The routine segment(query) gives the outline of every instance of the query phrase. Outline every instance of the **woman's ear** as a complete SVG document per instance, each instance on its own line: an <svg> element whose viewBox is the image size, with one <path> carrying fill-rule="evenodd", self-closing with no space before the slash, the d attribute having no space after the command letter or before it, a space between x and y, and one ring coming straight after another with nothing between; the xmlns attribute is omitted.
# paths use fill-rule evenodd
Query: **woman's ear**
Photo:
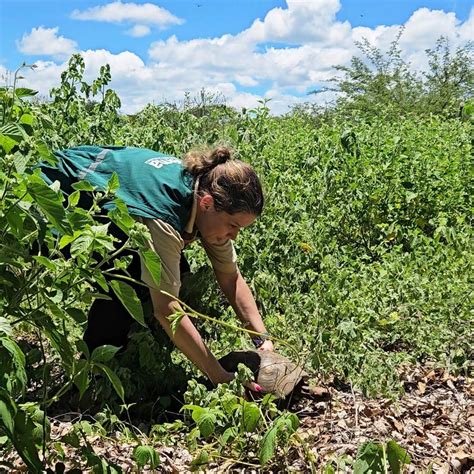
<svg viewBox="0 0 474 474"><path fill-rule="evenodd" d="M214 203L213 197L209 194L205 194L200 197L199 204L199 206L201 211L207 211L213 209Z"/></svg>

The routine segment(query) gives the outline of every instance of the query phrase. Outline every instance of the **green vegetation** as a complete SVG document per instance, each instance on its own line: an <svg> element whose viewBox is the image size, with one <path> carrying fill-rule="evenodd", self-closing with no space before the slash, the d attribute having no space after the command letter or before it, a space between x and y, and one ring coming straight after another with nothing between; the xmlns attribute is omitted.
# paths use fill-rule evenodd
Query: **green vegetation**
<svg viewBox="0 0 474 474"><path fill-rule="evenodd" d="M191 464L196 470L212 461L281 467L286 450L297 443L314 467L314 456L298 435L298 416L278 409L270 395L259 401L245 401L238 385L248 374L240 370L236 381L209 391L193 379L189 383L181 418L165 424L163 414L194 369L175 352L125 280L117 278L108 284L103 275L128 265L121 253L130 247L143 254L148 266L155 269L159 262L144 250L145 228L134 222L121 201L108 217L130 236L125 246L117 248L106 223L97 218L100 200L113 198L119 184L113 177L105 194L81 181L66 201L55 183L48 187L34 167L40 161L55 162L51 150L86 143L143 146L180 156L194 145L224 141L233 146L240 158L253 164L263 181L267 203L263 216L237 239L239 266L253 290L270 333L296 350L307 369L323 378L351 383L369 395L397 395L401 390L397 370L401 364L432 361L452 371L468 372L473 354L472 279L473 114L473 61L470 46L450 54L448 44L443 40L428 54L430 67L422 81L412 75L399 56L396 42L387 56L365 44L364 49L375 70L355 58L339 86L347 95L332 109L321 112L301 108L281 117L272 117L266 105L239 113L205 95L181 108L171 105L150 105L134 116L119 115L120 100L108 86L111 71L105 65L92 85L82 81L84 64L80 56L73 56L48 104L31 101L36 92L14 85L0 88L0 305L0 451L16 450L32 473L65 461L63 445L77 448L82 464L98 472L114 472L120 469L94 453L86 435L104 435L118 430L134 447L136 466L155 468L161 463L153 442L173 445L183 439L195 457ZM137 321L129 346L121 353L107 345L89 354L81 338L89 305L112 290L118 294ZM236 322L208 275L211 270L198 245L186 250L194 274L184 299L195 309L228 323ZM362 445L353 467L358 472L398 472L410 458L395 442ZM51 442L49 412L60 409L73 391L99 410L94 422L82 421L74 424L71 432ZM202 321L200 329L218 356L249 343L244 333ZM84 209L78 205L84 193L93 193L92 204ZM146 417L149 430L144 434L136 425Z"/></svg>

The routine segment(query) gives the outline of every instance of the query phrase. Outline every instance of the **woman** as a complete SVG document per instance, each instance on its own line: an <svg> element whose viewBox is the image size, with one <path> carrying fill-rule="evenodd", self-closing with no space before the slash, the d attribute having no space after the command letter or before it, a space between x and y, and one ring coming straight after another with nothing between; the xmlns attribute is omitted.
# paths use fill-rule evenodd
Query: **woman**
<svg viewBox="0 0 474 474"><path fill-rule="evenodd" d="M141 279L148 285L155 316L178 348L215 384L230 381L234 375L224 370L205 344L189 317L185 316L173 335L168 316L182 310L176 300L161 291L178 296L181 284L180 270L183 266L181 252L187 244L198 238L209 256L218 284L245 327L263 335L253 341L261 350L273 350L272 342L265 338L266 330L250 290L238 269L233 243L240 229L250 226L261 213L263 206L263 193L258 177L250 166L232 158L229 149L222 147L209 151L192 151L182 160L143 148L81 146L55 153L59 163L55 169L42 168L48 181L59 179L66 194L73 180L87 180L99 189L104 189L113 172L117 173L121 185L116 195L125 202L131 215L148 227L152 237L150 247L160 256L162 268L160 286L156 286L146 267L142 263L140 273L137 260L127 269L134 278ZM114 294L111 300L95 300L89 313L88 326L84 338L91 350L102 344L124 345L132 319ZM260 392L260 387L252 382L250 388ZM114 204L108 203L103 208L108 209Z"/></svg>

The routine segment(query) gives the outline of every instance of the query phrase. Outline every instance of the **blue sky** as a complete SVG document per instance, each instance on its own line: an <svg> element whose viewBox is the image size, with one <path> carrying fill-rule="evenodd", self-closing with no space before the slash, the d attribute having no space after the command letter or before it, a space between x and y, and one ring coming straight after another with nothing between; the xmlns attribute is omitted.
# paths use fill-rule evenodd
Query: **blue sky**
<svg viewBox="0 0 474 474"><path fill-rule="evenodd" d="M309 100L331 100L331 97L307 96L308 91L325 85L335 73L334 64L346 64L357 51L354 42L364 37L382 49L388 46L401 26L405 26L401 44L405 56L415 68L422 68L425 60L424 49L434 46L437 37L442 34L448 37L454 46L462 45L474 37L474 14L471 0L387 0L383 1L329 0L173 0L160 1L54 0L0 0L0 72L14 69L23 62L39 64L35 71L25 71L25 84L37 89L46 97L50 88L55 86L69 56L74 52L82 52L86 62L86 77L92 79L103 62L111 64L113 83L121 98L124 112L135 112L149 102L180 101L186 92L195 93L203 88L223 94L229 103L237 107L252 106L263 97L271 99L270 105L275 113L285 112L290 105Z"/></svg>

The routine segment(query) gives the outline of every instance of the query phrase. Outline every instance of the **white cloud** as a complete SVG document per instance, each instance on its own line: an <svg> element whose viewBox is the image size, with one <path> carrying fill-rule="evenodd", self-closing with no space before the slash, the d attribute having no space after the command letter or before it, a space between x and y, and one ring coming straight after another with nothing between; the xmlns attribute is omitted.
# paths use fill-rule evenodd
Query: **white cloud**
<svg viewBox="0 0 474 474"><path fill-rule="evenodd" d="M352 56L360 54L354 42L364 37L384 52L399 33L401 25L380 25L374 28L362 27L352 28L349 23L338 21L336 15L340 7L339 0L288 0L287 8L274 8L261 20L255 20L250 27L234 35L227 34L214 38L197 38L181 42L176 36L151 43L147 62L131 51L113 54L105 50L84 52L88 80L92 79L102 64L110 63L113 81L111 85L118 93L122 100L124 112L133 113L150 102L180 102L186 92L196 93L204 87L211 91L220 91L226 96L231 106L253 108L262 97L271 98L269 106L274 113L285 113L289 106L309 102L320 104L335 98L333 93L306 95L308 91L324 87L336 74L333 65L348 65ZM462 23L451 13L422 8L414 12L407 22L400 43L404 56L417 68L422 66L426 47L433 47L440 33L446 35L454 47L464 44L472 35L474 24L474 9L466 22ZM45 71L49 66L59 79L59 66L45 64L41 73L45 85L51 83ZM137 33L147 31L137 26L149 27L153 24L139 21L138 14L134 18ZM127 17L114 16L115 21L131 21L131 14ZM28 80L33 79L38 72L29 72ZM44 92L46 87L40 81L35 81ZM242 91L242 87L255 89ZM279 48L274 45L279 43L283 45Z"/></svg>
<svg viewBox="0 0 474 474"><path fill-rule="evenodd" d="M127 31L127 35L128 34L133 37L143 37L149 34L150 34L151 30L149 26L143 25L134 25L131 29Z"/></svg>
<svg viewBox="0 0 474 474"><path fill-rule="evenodd" d="M161 29L174 25L179 25L183 23L183 20L175 16L165 9L151 3L138 4L134 3L123 3L119 0L105 5L92 7L82 11L76 9L71 13L71 18L79 20L89 20L113 23L131 23L137 25L149 25L157 27Z"/></svg>
<svg viewBox="0 0 474 474"><path fill-rule="evenodd" d="M38 55L51 56L59 59L67 57L76 51L77 43L74 41L58 35L59 28L45 28L41 26L37 28L33 28L29 34L24 34L21 40L17 41L17 47L22 53L30 55Z"/></svg>

